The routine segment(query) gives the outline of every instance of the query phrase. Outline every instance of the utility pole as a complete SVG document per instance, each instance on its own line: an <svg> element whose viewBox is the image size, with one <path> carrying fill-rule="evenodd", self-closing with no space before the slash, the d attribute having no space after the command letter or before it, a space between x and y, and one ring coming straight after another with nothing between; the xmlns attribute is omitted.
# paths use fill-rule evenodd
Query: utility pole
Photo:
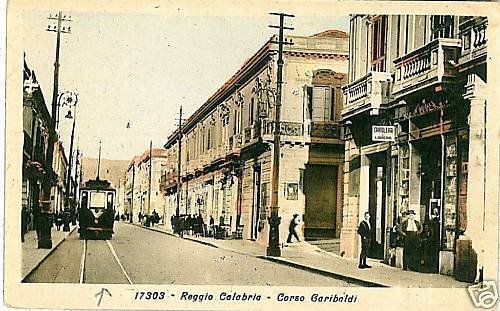
<svg viewBox="0 0 500 311"><path fill-rule="evenodd" d="M77 143L76 157L75 162L74 182L74 189L73 196L75 204L73 217L72 220L73 220L71 224L76 225L76 213L77 209L76 207L78 204L78 199L77 201L79 187L78 174L78 168L80 165L79 157L80 155L79 150L79 146L78 148L79 143Z"/></svg>
<svg viewBox="0 0 500 311"><path fill-rule="evenodd" d="M181 182L181 157L182 125L182 106L180 106L179 116L178 123L178 151L177 172L177 198L176 215L177 219L179 217L180 209L181 189L182 187Z"/></svg>
<svg viewBox="0 0 500 311"><path fill-rule="evenodd" d="M133 219L134 203L134 195L135 173L135 158L133 159L132 168L132 187L131 204L131 210L129 222L132 223L133 223Z"/></svg>
<svg viewBox="0 0 500 311"><path fill-rule="evenodd" d="M293 17L295 16L283 13L271 13L269 14L279 16L280 25L278 26L270 25L269 27L279 29L278 41L270 41L278 44L277 77L277 82L275 109L275 117L273 147L273 158L272 175L271 212L269 219L270 230L269 231L269 241L267 249L267 256L272 256L277 257L281 256L281 251L279 239L279 227L281 220L279 216L279 175L281 151L280 148L280 132L281 128L280 123L282 86L283 82L283 46L286 44L293 44L284 40L284 29L293 30L293 28L284 26L285 17Z"/></svg>
<svg viewBox="0 0 500 311"><path fill-rule="evenodd" d="M99 151L98 158L97 169L97 173L96 180L99 180L100 178L100 169L101 153L101 141L99 141Z"/></svg>
<svg viewBox="0 0 500 311"><path fill-rule="evenodd" d="M147 212L148 218L151 214L151 209L150 211L151 203L150 205L151 195L151 188L152 170L152 140L150 141L149 156L149 165L148 192L148 208Z"/></svg>
<svg viewBox="0 0 500 311"><path fill-rule="evenodd" d="M71 188L72 162L74 138L75 127L76 121L76 111L78 99L78 95L76 95L76 99L73 105L74 109L75 109L75 113L73 117L71 115L71 110L69 110L66 118L73 119L72 129L70 141L69 159L67 171L66 184L66 193L65 208L65 212L70 214L70 218L74 220L74 203L71 207L70 201L69 203L70 198ZM66 219L63 229L63 231L69 231L70 229L69 224ZM71 109L71 105L70 108Z"/></svg>
<svg viewBox="0 0 500 311"><path fill-rule="evenodd" d="M48 19L58 23L55 25L48 25L46 31L56 32L56 44L54 70L53 81L53 90L51 108L51 121L49 127L49 133L45 167L47 168L46 176L43 181L42 190L42 207L39 206L40 210L39 218L37 221L37 225L39 234L38 239L38 248L47 249L52 249L51 231L52 221L52 206L51 191L54 179L53 162L54 144L57 140L57 134L55 129L57 109L59 72L60 38L61 33L71 33L71 27L62 27L62 21L67 22L71 21L71 16L62 15L60 10L55 16L49 15Z"/></svg>

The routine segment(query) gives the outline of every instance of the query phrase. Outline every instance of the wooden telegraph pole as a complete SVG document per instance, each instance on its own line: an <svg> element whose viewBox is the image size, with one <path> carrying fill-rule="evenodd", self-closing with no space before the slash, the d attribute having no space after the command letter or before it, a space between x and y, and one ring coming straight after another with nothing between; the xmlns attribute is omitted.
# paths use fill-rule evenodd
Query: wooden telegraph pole
<svg viewBox="0 0 500 311"><path fill-rule="evenodd" d="M54 145L57 140L57 134L55 129L57 109L59 72L60 38L61 33L71 33L71 27L62 26L62 22L71 22L71 16L64 15L59 11L54 17L51 13L48 18L49 20L56 21L56 25L48 25L46 31L56 32L56 45L53 81L53 88L51 112L51 121L49 127L49 133L47 150L45 167L47 173L43 181L42 188L42 197L41 204L43 205L38 207L40 212L36 223L38 235L38 248L47 249L52 249L51 231L52 223L52 204L51 191L55 178L53 168L53 161Z"/></svg>
<svg viewBox="0 0 500 311"><path fill-rule="evenodd" d="M281 153L280 146L280 129L281 131L280 120L281 108L282 104L281 99L283 79L283 46L286 44L293 44L284 40L284 29L293 30L293 28L284 26L285 17L295 17L293 15L282 13L271 13L269 14L279 16L280 25L278 26L270 25L269 27L279 29L278 41L270 41L278 44L277 77L277 82L275 108L275 114L273 148L272 177L271 184L272 188L271 199L271 215L269 218L270 231L269 229L269 241L267 249L267 256L272 256L277 257L281 256L281 251L279 239L279 226L281 221L281 217L279 217L279 174Z"/></svg>

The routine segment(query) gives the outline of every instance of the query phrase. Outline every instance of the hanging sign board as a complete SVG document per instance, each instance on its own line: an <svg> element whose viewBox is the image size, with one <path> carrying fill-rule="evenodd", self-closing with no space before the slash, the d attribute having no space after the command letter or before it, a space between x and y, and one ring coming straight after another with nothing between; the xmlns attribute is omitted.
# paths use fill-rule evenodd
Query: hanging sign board
<svg viewBox="0 0 500 311"><path fill-rule="evenodd" d="M372 126L372 141L378 141L382 142L395 141L395 126Z"/></svg>

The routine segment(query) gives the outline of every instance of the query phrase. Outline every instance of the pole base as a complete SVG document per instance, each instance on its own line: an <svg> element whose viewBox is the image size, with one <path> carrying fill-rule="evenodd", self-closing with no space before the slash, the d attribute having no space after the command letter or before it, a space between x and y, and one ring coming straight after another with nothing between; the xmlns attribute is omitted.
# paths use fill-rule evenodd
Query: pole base
<svg viewBox="0 0 500 311"><path fill-rule="evenodd" d="M278 257L282 256L281 255L281 250L279 240L279 225L281 221L281 217L277 217L273 215L272 216L268 218L269 223L270 227L269 236L269 241L266 253L267 256Z"/></svg>
<svg viewBox="0 0 500 311"><path fill-rule="evenodd" d="M266 254L267 256L276 257L281 257L281 250L279 246L273 246L275 247L268 246L266 250Z"/></svg>
<svg viewBox="0 0 500 311"><path fill-rule="evenodd" d="M39 219L38 228L38 249L52 249L51 231L52 229L52 216L51 214L46 212L42 212Z"/></svg>
<svg viewBox="0 0 500 311"><path fill-rule="evenodd" d="M41 237L38 241L38 249L52 249L52 241L50 237Z"/></svg>

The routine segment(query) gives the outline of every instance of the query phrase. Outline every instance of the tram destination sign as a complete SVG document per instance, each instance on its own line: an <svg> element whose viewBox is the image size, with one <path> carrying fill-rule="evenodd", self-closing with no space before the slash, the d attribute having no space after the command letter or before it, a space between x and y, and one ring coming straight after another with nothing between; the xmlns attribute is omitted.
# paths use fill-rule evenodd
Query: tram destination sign
<svg viewBox="0 0 500 311"><path fill-rule="evenodd" d="M372 141L378 141L382 142L395 141L395 126L372 126Z"/></svg>

